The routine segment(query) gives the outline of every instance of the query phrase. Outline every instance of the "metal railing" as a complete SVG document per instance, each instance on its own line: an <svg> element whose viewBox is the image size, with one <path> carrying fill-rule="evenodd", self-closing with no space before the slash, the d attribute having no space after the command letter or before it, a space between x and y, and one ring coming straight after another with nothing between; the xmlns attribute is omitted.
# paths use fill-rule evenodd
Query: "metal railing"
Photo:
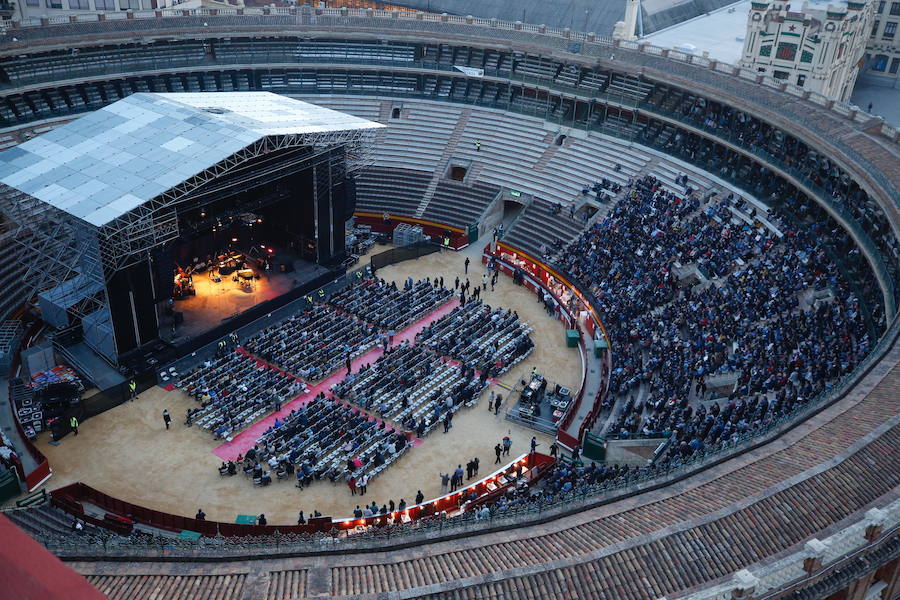
<svg viewBox="0 0 900 600"><path fill-rule="evenodd" d="M19 41L14 33L19 32L32 40L77 35L71 27L53 28L62 25L80 25L86 33L96 33L90 28L116 31L119 24L153 20L158 22L155 29L194 27L205 28L217 26L216 20L221 20L229 26L278 25L316 27L370 27L381 30L413 30L441 33L467 34L472 37L501 37L565 52L595 56L608 54L611 49L675 63L679 63L724 74L766 86L774 90L785 90L829 110L844 119L863 121L884 121L881 117L864 113L859 107L848 105L768 76L763 77L751 70L707 58L641 42L624 41L563 28L465 16L389 10L333 8L303 8L253 8L167 9L143 11L84 13L35 19L0 21L0 30L8 32L0 42L0 46ZM885 125L878 132L893 139L897 136L894 128ZM142 31L153 32L141 26ZM183 22L173 23L174 18Z"/></svg>

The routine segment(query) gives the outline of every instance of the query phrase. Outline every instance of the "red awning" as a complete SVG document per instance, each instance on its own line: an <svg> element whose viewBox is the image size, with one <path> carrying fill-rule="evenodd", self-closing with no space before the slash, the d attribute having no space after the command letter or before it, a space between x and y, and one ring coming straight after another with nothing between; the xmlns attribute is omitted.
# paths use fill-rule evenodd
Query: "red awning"
<svg viewBox="0 0 900 600"><path fill-rule="evenodd" d="M107 598L93 587L86 579L69 568L60 560L15 525L5 516L0 513L0 580L3 584L0 596L18 600L104 600Z"/></svg>

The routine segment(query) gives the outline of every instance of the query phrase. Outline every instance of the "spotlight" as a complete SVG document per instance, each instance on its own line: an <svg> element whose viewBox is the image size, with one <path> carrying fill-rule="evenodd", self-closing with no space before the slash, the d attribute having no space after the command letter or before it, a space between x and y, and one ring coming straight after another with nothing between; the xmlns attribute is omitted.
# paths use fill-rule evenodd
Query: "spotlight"
<svg viewBox="0 0 900 600"><path fill-rule="evenodd" d="M234 244L235 243L238 241L238 238L235 237L231 238L231 240Z"/></svg>

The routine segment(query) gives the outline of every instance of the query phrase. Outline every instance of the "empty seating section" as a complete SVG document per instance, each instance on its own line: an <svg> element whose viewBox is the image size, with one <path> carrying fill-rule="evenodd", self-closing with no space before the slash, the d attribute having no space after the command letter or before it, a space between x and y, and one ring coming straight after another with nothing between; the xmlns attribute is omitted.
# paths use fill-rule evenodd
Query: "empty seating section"
<svg viewBox="0 0 900 600"><path fill-rule="evenodd" d="M256 447L247 453L244 473L252 476L255 485L266 483L264 473L271 479L263 465L268 464L279 480L295 476L300 488L325 478L332 482L365 475L374 477L409 449L404 435L361 411L327 398L320 394L307 404L292 411L282 424L271 428L258 439Z"/></svg>
<svg viewBox="0 0 900 600"><path fill-rule="evenodd" d="M491 377L499 376L529 355L534 345L529 336L532 330L526 322L520 322L517 312L493 308L476 299L456 308L450 313L426 327L419 335L421 342L435 351L472 366Z"/></svg>
<svg viewBox="0 0 900 600"><path fill-rule="evenodd" d="M386 331L392 330L396 331L414 322L450 299L451 291L422 280L400 288L393 282L389 284L379 279L364 279L359 282L333 294L329 299L329 303L341 310L364 320Z"/></svg>
<svg viewBox="0 0 900 600"><path fill-rule="evenodd" d="M532 254L539 257L551 254L553 250L559 250L565 244L576 238L584 228L585 222L577 216L572 217L568 209L558 211L554 210L556 205L546 200L535 198L531 204L527 206L508 232L504 236L503 241Z"/></svg>
<svg viewBox="0 0 900 600"><path fill-rule="evenodd" d="M442 223L463 227L473 223L477 223L487 207L497 196L501 190L498 186L487 183L478 183L468 184L454 180L442 179L438 183L433 196L426 207L422 217Z"/></svg>
<svg viewBox="0 0 900 600"><path fill-rule="evenodd" d="M219 352L218 358L204 362L180 378L179 388L201 404L198 409L188 409L187 423L211 431L216 438L226 438L243 429L297 395L303 388L303 384L289 374L260 362L237 351Z"/></svg>
<svg viewBox="0 0 900 600"><path fill-rule="evenodd" d="M389 125L380 141L378 150L383 156L378 159L378 165L407 169L416 169L434 172L438 165L438 161L447 145L461 114L460 108L421 103L403 103L403 118L390 120Z"/></svg>
<svg viewBox="0 0 900 600"><path fill-rule="evenodd" d="M442 416L476 402L485 385L485 376L477 376L473 369L449 363L420 345L411 345L405 341L399 345L391 348L374 363L336 385L332 391L339 397L390 419L421 437L426 435L436 427Z"/></svg>
<svg viewBox="0 0 900 600"><path fill-rule="evenodd" d="M265 64L307 62L321 62L327 64L343 62L353 63L364 62L407 63L415 60L416 50L415 45L338 42L311 42L271 39L265 40L256 39L252 40L235 40L214 45L216 57L223 62L248 64L259 63Z"/></svg>
<svg viewBox="0 0 900 600"><path fill-rule="evenodd" d="M343 364L348 354L355 356L365 352L375 343L377 331L374 326L340 313L325 305L317 304L302 312L264 330L246 341L243 346L246 351L263 360L276 365L295 376L308 381L317 381L327 376Z"/></svg>
<svg viewBox="0 0 900 600"><path fill-rule="evenodd" d="M560 63L537 56L526 55L518 53L514 53L514 74L545 80L554 80L563 67Z"/></svg>
<svg viewBox="0 0 900 600"><path fill-rule="evenodd" d="M158 43L143 45L91 48L80 48L66 51L18 57L5 63L4 68L11 83L20 85L36 81L52 81L98 74L117 72L123 73L182 66L195 66L206 58L203 42L185 41L174 44Z"/></svg>
<svg viewBox="0 0 900 600"><path fill-rule="evenodd" d="M642 80L638 77L618 73L614 73L611 78L607 90L609 93L623 96L625 98L635 101L642 101L648 98L655 84Z"/></svg>
<svg viewBox="0 0 900 600"><path fill-rule="evenodd" d="M552 198L558 201L571 201L573 194L578 194L584 185L595 181L601 176L624 186L629 177L635 177L643 171L651 157L634 146L615 138L592 133L586 138L568 137L566 143L556 151L547 163L543 171L555 174L560 183L565 183L565 196ZM620 170L616 172L616 165L620 165Z"/></svg>
<svg viewBox="0 0 900 600"><path fill-rule="evenodd" d="M389 104L391 100L384 100L352 96L349 97L345 96L310 95L312 96L299 96L298 98L304 101L359 117L375 121L381 121L380 117L383 104Z"/></svg>
<svg viewBox="0 0 900 600"><path fill-rule="evenodd" d="M357 210L409 216L414 216L418 206L425 195L433 174L423 171L373 166L367 169L356 180L357 198Z"/></svg>
<svg viewBox="0 0 900 600"><path fill-rule="evenodd" d="M45 503L37 506L33 506L26 509L9 510L2 513L22 529L33 536L37 536L43 533L55 533L68 536L79 535L109 535L107 530L88 523L81 522L82 530L76 534L73 528L75 518L68 513L49 504Z"/></svg>

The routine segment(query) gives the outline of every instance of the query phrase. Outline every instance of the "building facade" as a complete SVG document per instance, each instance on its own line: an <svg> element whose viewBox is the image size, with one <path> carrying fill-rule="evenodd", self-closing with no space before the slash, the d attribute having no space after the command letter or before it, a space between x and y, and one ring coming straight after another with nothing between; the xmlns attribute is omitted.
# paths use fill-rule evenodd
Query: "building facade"
<svg viewBox="0 0 900 600"><path fill-rule="evenodd" d="M869 42L866 51L865 61L861 73L861 80L868 84L873 84L896 88L900 87L900 45L897 30L900 25L900 1L892 0L879 0L876 5L871 26Z"/></svg>
<svg viewBox="0 0 900 600"><path fill-rule="evenodd" d="M49 18L87 13L149 10L169 8L188 9L236 7L245 5L242 0L104 0L0 0L0 19L14 19L24 21L32 19Z"/></svg>
<svg viewBox="0 0 900 600"><path fill-rule="evenodd" d="M865 1L830 4L817 0L805 2L799 11L789 3L760 0L752 2L740 66L842 101L847 101L851 95L866 49L874 13L874 3Z"/></svg>

